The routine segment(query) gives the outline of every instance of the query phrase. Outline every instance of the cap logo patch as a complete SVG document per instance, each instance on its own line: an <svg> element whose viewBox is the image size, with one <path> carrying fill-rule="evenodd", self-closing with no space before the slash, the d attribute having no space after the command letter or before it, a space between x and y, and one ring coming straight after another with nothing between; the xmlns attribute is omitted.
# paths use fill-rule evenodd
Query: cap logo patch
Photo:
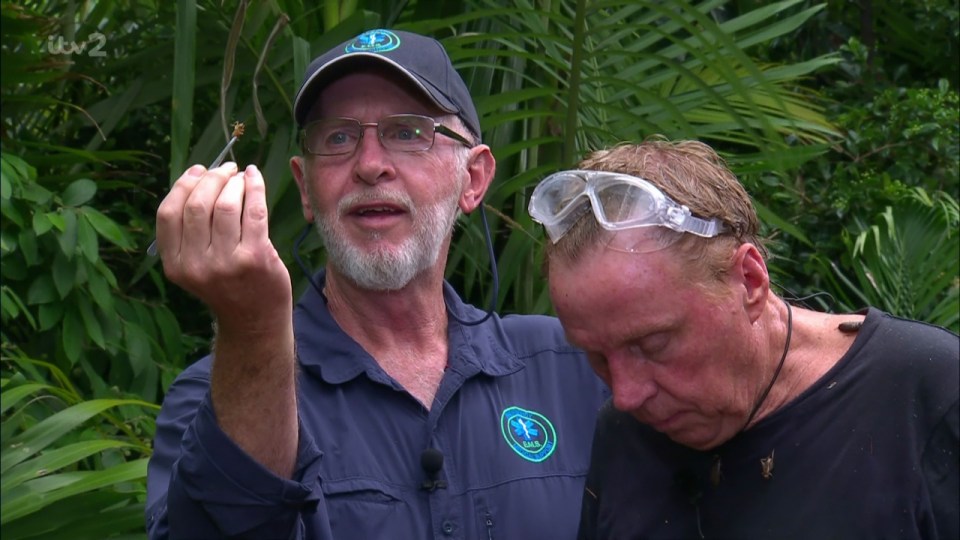
<svg viewBox="0 0 960 540"><path fill-rule="evenodd" d="M361 34L351 43L346 46L345 52L349 53L360 52L367 52L382 53L391 51L399 47L400 43L399 37L394 33L388 30L380 29L365 32Z"/></svg>
<svg viewBox="0 0 960 540"><path fill-rule="evenodd" d="M551 422L540 413L513 406L505 409L501 415L501 431L508 445L521 457L532 462L541 462L545 460L552 454L556 447L556 432Z"/></svg>

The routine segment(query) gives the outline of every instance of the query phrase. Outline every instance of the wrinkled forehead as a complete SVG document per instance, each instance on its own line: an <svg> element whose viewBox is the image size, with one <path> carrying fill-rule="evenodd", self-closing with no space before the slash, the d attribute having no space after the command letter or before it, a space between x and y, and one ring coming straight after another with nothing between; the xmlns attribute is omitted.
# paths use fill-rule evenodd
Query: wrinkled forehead
<svg viewBox="0 0 960 540"><path fill-rule="evenodd" d="M651 327L659 323L665 315L684 308L677 303L691 291L688 283L684 280L671 256L662 251L639 256L593 246L575 261L552 264L548 276L549 291L556 311L568 332L582 342L590 342L590 337L609 332L611 336L629 333L629 329Z"/></svg>

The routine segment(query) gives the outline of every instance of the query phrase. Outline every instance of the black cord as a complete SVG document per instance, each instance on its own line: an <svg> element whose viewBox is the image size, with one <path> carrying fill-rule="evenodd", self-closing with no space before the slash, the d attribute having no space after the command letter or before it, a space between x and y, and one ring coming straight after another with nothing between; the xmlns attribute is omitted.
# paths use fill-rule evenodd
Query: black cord
<svg viewBox="0 0 960 540"><path fill-rule="evenodd" d="M478 325L486 321L494 312L499 292L499 281L498 270L489 226L483 203L481 202L479 209L485 235L486 244L488 249L488 255L491 267L491 271L493 284L493 289L488 308L485 315L477 321L466 321L459 318L447 307L448 314L459 323L466 326L473 326Z"/></svg>
<svg viewBox="0 0 960 540"><path fill-rule="evenodd" d="M313 227L313 224L307 223L293 245L293 257L313 288L321 297L325 299L325 296L322 290L313 278L313 274L307 267L300 255L300 247Z"/></svg>
<svg viewBox="0 0 960 540"><path fill-rule="evenodd" d="M488 309L483 317L475 321L468 321L461 319L451 311L449 305L445 305L447 313L460 324L467 326L473 326L481 324L491 317L494 311L499 292L499 278L490 229L482 202L479 208L484 230L490 263L493 283L493 290ZM300 256L300 247L314 225L308 223L303 229L293 246L293 254L295 260L313 288L325 299L322 290L313 278L312 274Z"/></svg>
<svg viewBox="0 0 960 540"><path fill-rule="evenodd" d="M801 297L795 292L783 285L771 279L770 283L782 292L781 297L785 300L794 303L811 310L817 310L818 308L812 306L806 301L811 300L817 300L821 308L831 313L833 312L832 306L837 304L836 298L830 293L825 291L815 292Z"/></svg>
<svg viewBox="0 0 960 540"><path fill-rule="evenodd" d="M779 376L789 351L792 334L792 309L789 303L784 301L788 313L787 330L784 349L781 358L771 381L753 408L743 428L744 430L748 427L761 406L764 402Z"/></svg>

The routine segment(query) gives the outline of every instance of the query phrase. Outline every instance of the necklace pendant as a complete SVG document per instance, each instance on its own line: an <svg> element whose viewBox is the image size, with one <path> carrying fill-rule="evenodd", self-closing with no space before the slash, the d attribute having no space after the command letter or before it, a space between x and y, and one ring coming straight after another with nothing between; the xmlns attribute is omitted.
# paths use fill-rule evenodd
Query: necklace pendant
<svg viewBox="0 0 960 540"><path fill-rule="evenodd" d="M775 450L772 450L769 456L765 458L760 458L761 470L761 475L764 480L768 480L772 479L773 475L774 463L774 454Z"/></svg>

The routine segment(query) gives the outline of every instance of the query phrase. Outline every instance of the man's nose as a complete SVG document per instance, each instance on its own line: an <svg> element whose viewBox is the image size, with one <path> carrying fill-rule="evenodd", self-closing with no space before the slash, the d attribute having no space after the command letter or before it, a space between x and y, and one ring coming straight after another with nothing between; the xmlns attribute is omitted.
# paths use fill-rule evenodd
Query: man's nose
<svg viewBox="0 0 960 540"><path fill-rule="evenodd" d="M361 124L363 133L357 144L356 155L356 166L357 176L364 182L372 185L392 176L393 166L389 153L380 140L377 124ZM374 132L368 132L367 128L372 128Z"/></svg>
<svg viewBox="0 0 960 540"><path fill-rule="evenodd" d="M608 358L609 383L613 396L613 403L616 408L623 411L633 411L641 408L648 400L656 395L658 389L650 371L650 366L634 358L625 359L621 358Z"/></svg>

